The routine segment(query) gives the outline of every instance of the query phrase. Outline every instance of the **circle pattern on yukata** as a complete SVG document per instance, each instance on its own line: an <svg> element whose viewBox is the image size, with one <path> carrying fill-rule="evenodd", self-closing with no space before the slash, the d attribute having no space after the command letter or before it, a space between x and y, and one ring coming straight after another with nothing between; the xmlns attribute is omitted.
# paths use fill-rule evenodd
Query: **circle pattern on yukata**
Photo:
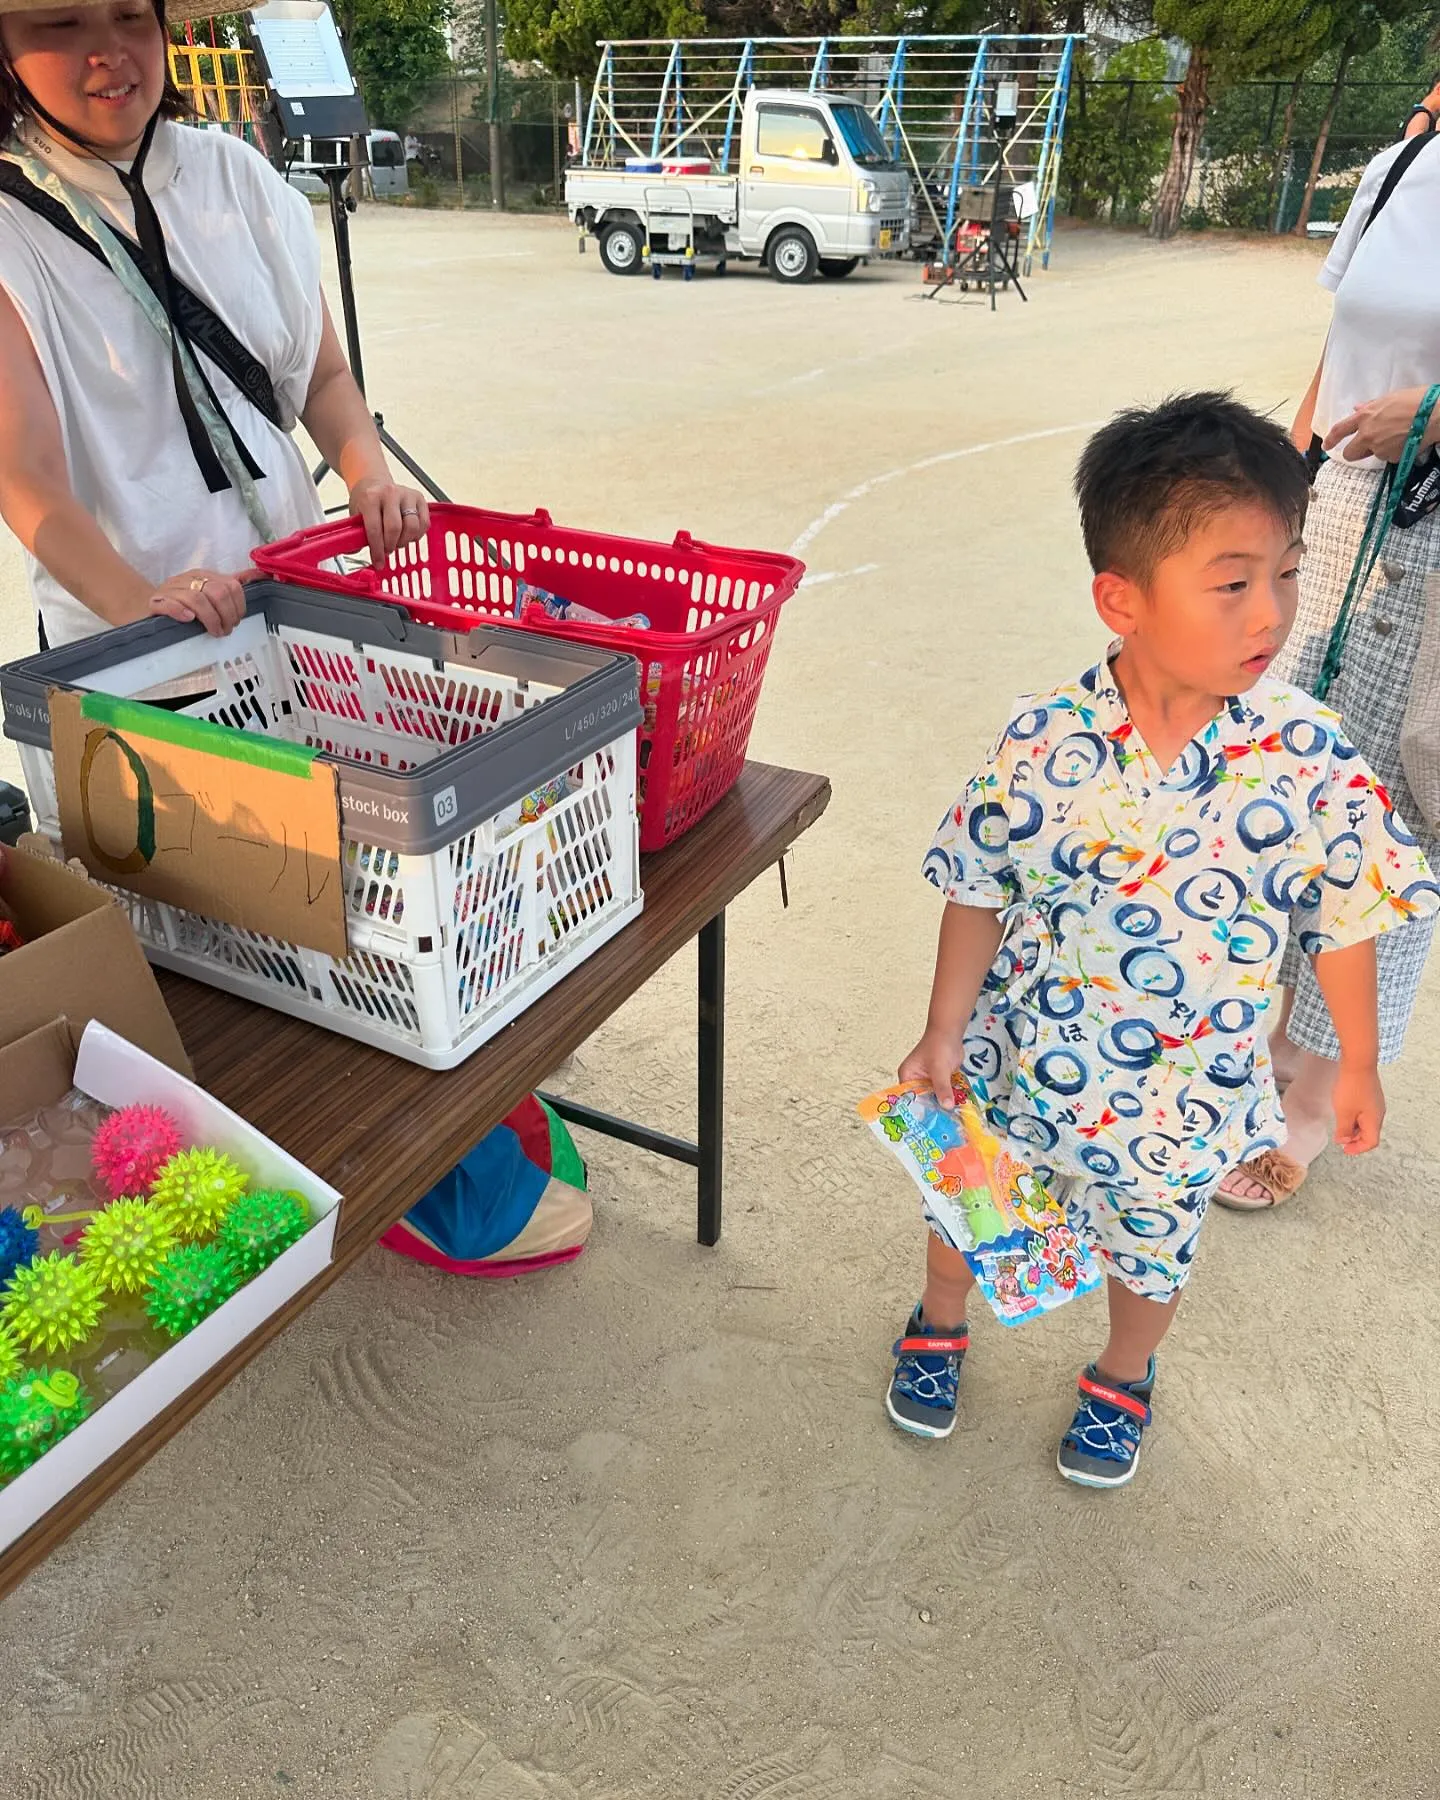
<svg viewBox="0 0 1440 1800"><path fill-rule="evenodd" d="M1120 1118L1131 1119L1140 1117L1145 1109L1139 1096L1127 1089L1119 1089L1106 1096L1106 1103Z"/></svg>
<svg viewBox="0 0 1440 1800"><path fill-rule="evenodd" d="M1164 1133L1153 1132L1141 1134L1130 1140L1127 1147L1132 1161L1145 1172L1154 1175L1164 1175L1170 1172L1172 1159L1180 1147L1179 1141Z"/></svg>
<svg viewBox="0 0 1440 1800"><path fill-rule="evenodd" d="M1175 903L1186 916L1197 920L1232 919L1243 904L1247 894L1247 883L1233 870L1223 867L1214 867L1188 877L1175 890Z"/></svg>
<svg viewBox="0 0 1440 1800"><path fill-rule="evenodd" d="M1053 1124L1033 1114L1013 1114L1007 1121L1008 1135L1019 1142L1045 1150L1053 1149L1059 1139L1059 1132Z"/></svg>
<svg viewBox="0 0 1440 1800"><path fill-rule="evenodd" d="M1039 735L1047 727L1049 720L1049 713L1047 708L1038 708L1029 710L1017 716L1009 725L1007 735L1014 741L1027 741Z"/></svg>
<svg viewBox="0 0 1440 1800"><path fill-rule="evenodd" d="M1154 1026L1147 1021L1138 1019L1121 1019L1106 1029L1097 1041L1101 1056L1114 1067L1134 1071L1147 1070L1155 1064L1161 1046L1160 1035Z"/></svg>
<svg viewBox="0 0 1440 1800"><path fill-rule="evenodd" d="M1258 1015L1255 1006L1242 998L1231 996L1216 1002L1210 1011L1209 1017L1214 1029L1225 1035L1235 1035L1248 1030L1255 1024Z"/></svg>
<svg viewBox="0 0 1440 1800"><path fill-rule="evenodd" d="M1295 821L1291 811L1277 800L1270 798L1261 798L1250 801L1241 809L1235 822L1235 830L1242 844L1251 851L1260 851L1273 848L1289 839L1295 832Z"/></svg>
<svg viewBox="0 0 1440 1800"><path fill-rule="evenodd" d="M1008 837L1011 843L1025 842L1036 835L1043 825L1045 816L1044 807L1036 796L1024 790L1011 789L1011 805L1014 810L1009 820Z"/></svg>
<svg viewBox="0 0 1440 1800"><path fill-rule="evenodd" d="M1052 751L1045 764L1045 777L1051 786L1061 788L1078 787L1098 774L1105 765L1107 758L1107 745L1105 740L1096 732L1076 732L1066 736Z"/></svg>
<svg viewBox="0 0 1440 1800"><path fill-rule="evenodd" d="M987 802L970 809L967 815L967 828L970 839L978 848L994 853L1002 852L1009 846L1010 824L1006 808L997 802Z"/></svg>
<svg viewBox="0 0 1440 1800"><path fill-rule="evenodd" d="M1006 1014L1004 1021L1005 1029L1013 1045L1018 1049L1024 1049L1034 1045L1038 1036L1038 1024L1033 1014L1023 1010Z"/></svg>
<svg viewBox="0 0 1440 1800"><path fill-rule="evenodd" d="M1413 883L1405 889L1402 898L1408 902L1414 902L1424 897L1440 898L1440 883L1433 879L1422 879Z"/></svg>
<svg viewBox="0 0 1440 1800"><path fill-rule="evenodd" d="M1278 910L1289 912L1304 904L1306 894L1314 883L1315 877L1314 865L1302 858L1288 856L1265 870L1261 882L1261 892L1267 903Z"/></svg>
<svg viewBox="0 0 1440 1800"><path fill-rule="evenodd" d="M1208 1101L1202 1099L1187 1088L1178 1098L1186 1132L1197 1137L1212 1133L1220 1124L1223 1116L1220 1110Z"/></svg>
<svg viewBox="0 0 1440 1800"><path fill-rule="evenodd" d="M1159 1208L1131 1208L1126 1211L1123 1221L1125 1230L1131 1235L1146 1241L1157 1241L1173 1235L1180 1229L1180 1220L1171 1213Z"/></svg>
<svg viewBox="0 0 1440 1800"><path fill-rule="evenodd" d="M988 1080L999 1075L1001 1064L1001 1053L998 1045L985 1036L976 1034L965 1037L962 1044L962 1066L965 1074L973 1079Z"/></svg>
<svg viewBox="0 0 1440 1800"><path fill-rule="evenodd" d="M1082 1092L1089 1082L1090 1072L1084 1060L1073 1051L1056 1049L1046 1052L1037 1059L1035 1066L1036 1077L1042 1086L1065 1097L1070 1097Z"/></svg>
<svg viewBox="0 0 1440 1800"><path fill-rule="evenodd" d="M1064 835L1058 840L1051 853L1051 863L1055 871L1078 880L1086 863L1086 852L1083 834L1072 832Z"/></svg>
<svg viewBox="0 0 1440 1800"><path fill-rule="evenodd" d="M923 876L942 891L951 886L952 880L956 883L963 882L965 865L963 857L951 855L937 847L933 846L926 854L922 867Z"/></svg>
<svg viewBox="0 0 1440 1800"><path fill-rule="evenodd" d="M1409 829L1398 813L1392 808L1383 808L1383 821L1386 832L1394 841L1404 846L1411 847L1418 845L1418 839Z"/></svg>
<svg viewBox="0 0 1440 1800"><path fill-rule="evenodd" d="M1119 1174L1121 1165L1119 1157L1112 1151L1098 1144L1087 1143L1079 1151L1080 1160L1086 1169L1101 1179L1108 1178Z"/></svg>
<svg viewBox="0 0 1440 1800"><path fill-rule="evenodd" d="M1172 774L1165 779L1166 788L1182 791L1195 791L1204 788L1211 779L1215 769L1214 759L1204 746L1193 740L1182 752L1176 763Z"/></svg>
<svg viewBox="0 0 1440 1800"><path fill-rule="evenodd" d="M1120 959L1121 975L1128 985L1137 991L1162 998L1176 998L1185 988L1185 975L1180 965L1163 951L1153 946L1142 946L1126 952Z"/></svg>
<svg viewBox="0 0 1440 1800"><path fill-rule="evenodd" d="M1067 989L1064 985L1064 978L1051 976L1040 981L1037 993L1037 1004L1042 1014L1049 1019L1060 1021L1071 1020L1084 1011L1086 1001L1083 989L1078 986Z"/></svg>
<svg viewBox="0 0 1440 1800"><path fill-rule="evenodd" d="M1265 920L1252 916L1241 921L1233 927L1228 940L1228 960L1243 965L1252 965L1262 963L1279 951L1279 938L1277 933Z"/></svg>
<svg viewBox="0 0 1440 1800"><path fill-rule="evenodd" d="M1139 902L1127 902L1116 908L1112 919L1116 927L1125 936L1134 939L1146 939L1158 935L1162 924L1161 914L1154 906Z"/></svg>
<svg viewBox="0 0 1440 1800"><path fill-rule="evenodd" d="M1189 856L1199 849L1201 841L1200 832L1189 827L1179 827L1169 832L1163 842L1164 853L1173 860L1179 860Z"/></svg>
<svg viewBox="0 0 1440 1800"><path fill-rule="evenodd" d="M1116 886L1134 871L1134 859L1123 846L1111 845L1096 852L1088 861L1088 871L1097 880L1107 886Z"/></svg>
<svg viewBox="0 0 1440 1800"><path fill-rule="evenodd" d="M1298 718L1287 721L1280 729L1281 746L1288 752L1305 759L1320 756L1329 746L1331 735L1325 728L1312 719Z"/></svg>
<svg viewBox="0 0 1440 1800"><path fill-rule="evenodd" d="M1254 1073L1254 1057L1252 1052L1242 1057L1227 1051L1219 1054L1206 1065L1206 1077L1213 1085L1232 1090L1239 1091L1248 1085Z"/></svg>

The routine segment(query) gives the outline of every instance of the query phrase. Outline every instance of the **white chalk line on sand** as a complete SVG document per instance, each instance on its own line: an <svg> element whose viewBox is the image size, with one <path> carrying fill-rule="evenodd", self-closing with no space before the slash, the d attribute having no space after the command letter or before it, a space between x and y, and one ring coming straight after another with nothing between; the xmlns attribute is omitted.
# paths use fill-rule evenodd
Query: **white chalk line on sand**
<svg viewBox="0 0 1440 1800"><path fill-rule="evenodd" d="M844 570L809 573L802 580L801 587L806 589L874 572L880 568L880 564L871 562L858 565Z"/></svg>
<svg viewBox="0 0 1440 1800"><path fill-rule="evenodd" d="M900 478L957 460L1023 445L1063 435L1096 429L1102 421L1086 421L1041 429L934 454L907 465L888 470L859 484L829 506L800 533L789 548L792 555L801 555L829 524L856 503L877 489Z"/></svg>

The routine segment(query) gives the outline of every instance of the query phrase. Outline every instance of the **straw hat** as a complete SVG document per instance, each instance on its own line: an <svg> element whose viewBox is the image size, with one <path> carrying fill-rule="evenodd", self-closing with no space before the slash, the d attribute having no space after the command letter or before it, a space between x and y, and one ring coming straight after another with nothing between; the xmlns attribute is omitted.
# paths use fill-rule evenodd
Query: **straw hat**
<svg viewBox="0 0 1440 1800"><path fill-rule="evenodd" d="M166 0L165 11L167 22L173 25L230 15L250 9L236 4L236 0ZM110 4L114 0L0 0L0 13L14 13L34 11L68 9L70 5L87 6Z"/></svg>

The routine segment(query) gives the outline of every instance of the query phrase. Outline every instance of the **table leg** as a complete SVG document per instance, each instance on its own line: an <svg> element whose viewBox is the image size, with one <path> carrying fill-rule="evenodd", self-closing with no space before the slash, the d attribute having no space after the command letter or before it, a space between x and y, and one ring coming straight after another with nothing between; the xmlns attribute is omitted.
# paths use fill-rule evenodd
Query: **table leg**
<svg viewBox="0 0 1440 1800"><path fill-rule="evenodd" d="M701 929L698 939L698 1242L713 1247L720 1237L722 1222L723 1176L725 978L725 913L723 909Z"/></svg>

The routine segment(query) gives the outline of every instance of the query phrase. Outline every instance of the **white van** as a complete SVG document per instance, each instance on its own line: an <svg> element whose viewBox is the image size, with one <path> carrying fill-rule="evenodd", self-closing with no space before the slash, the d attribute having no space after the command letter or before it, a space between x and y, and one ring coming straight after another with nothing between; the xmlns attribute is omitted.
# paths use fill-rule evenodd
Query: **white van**
<svg viewBox="0 0 1440 1800"><path fill-rule="evenodd" d="M348 139L307 139L301 140L292 161L288 153L293 146L287 145L286 176L291 185L308 194L323 194L328 190L320 171L327 168L350 167L350 144ZM368 182L375 198L401 197L410 191L402 138L393 131L378 130L369 133L366 141L368 161Z"/></svg>

